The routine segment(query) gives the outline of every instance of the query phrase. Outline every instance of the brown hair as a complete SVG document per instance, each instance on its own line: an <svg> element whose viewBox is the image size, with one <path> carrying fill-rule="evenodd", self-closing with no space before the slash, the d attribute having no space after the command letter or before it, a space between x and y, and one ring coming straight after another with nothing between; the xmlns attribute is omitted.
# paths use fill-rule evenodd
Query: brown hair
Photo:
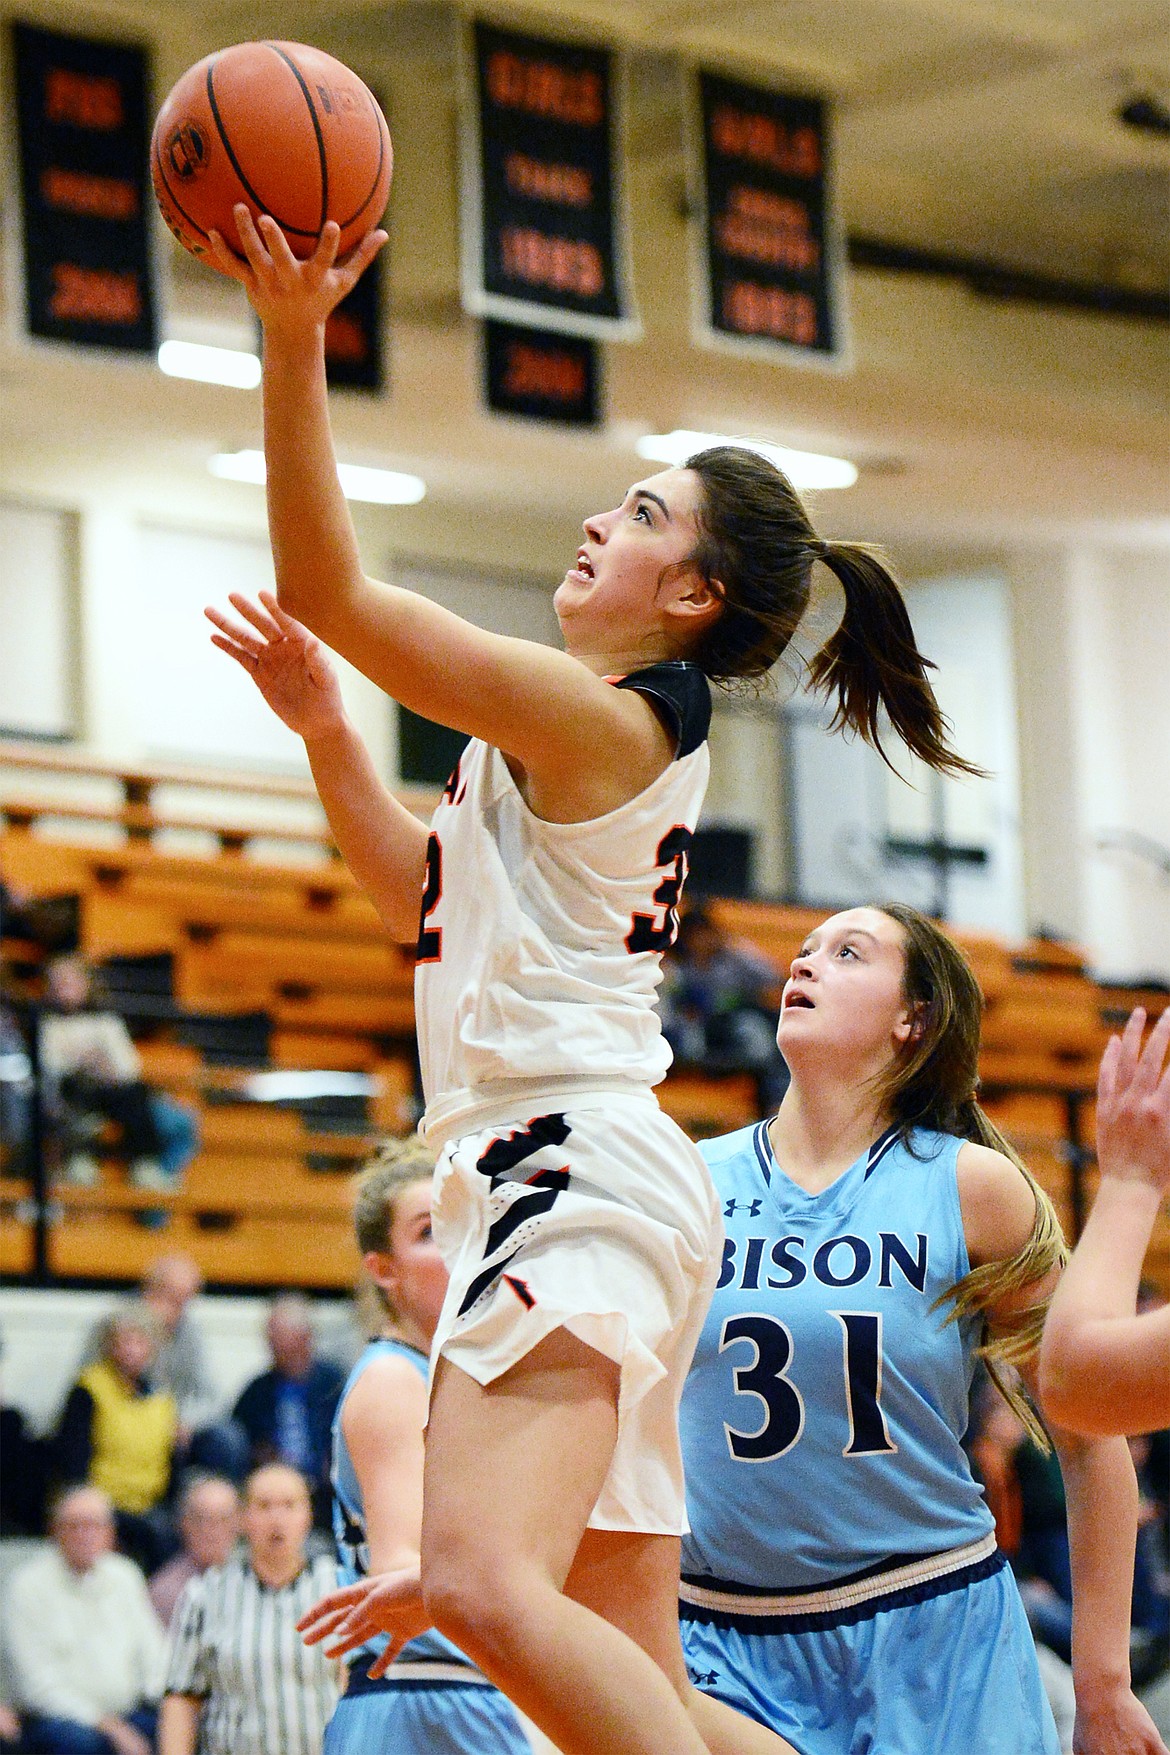
<svg viewBox="0 0 1170 1755"><path fill-rule="evenodd" d="M434 1169L434 1156L414 1134L404 1138L387 1140L357 1176L354 1209L354 1226L357 1243L361 1254L390 1252L390 1233L397 1202L404 1190L418 1182L431 1179ZM383 1288L375 1287L382 1315L396 1315Z"/></svg>
<svg viewBox="0 0 1170 1755"><path fill-rule="evenodd" d="M1047 1436L1021 1390L1001 1373L1032 1357L1038 1348L1047 1306L1038 1303L989 1332L986 1313L998 1300L1040 1280L1068 1259L1060 1223L1051 1201L1013 1148L976 1101L983 998L975 975L961 949L929 917L902 903L879 908L901 927L905 941L903 992L906 1002L916 1010L920 1027L877 1087L879 1099L906 1140L914 1127L951 1134L1002 1153L1017 1167L1031 1189L1035 1205L1034 1228L1024 1248L1010 1258L976 1267L943 1294L934 1307L949 1303L948 1322L981 1313L984 1327L979 1352L994 1383L1037 1441L1048 1449Z"/></svg>
<svg viewBox="0 0 1170 1755"><path fill-rule="evenodd" d="M691 657L716 682L763 677L788 646L810 600L812 565L821 560L836 576L845 594L844 614L838 628L810 662L811 685L835 705L832 729L851 728L887 760L880 736L882 711L903 743L934 770L959 774L981 773L948 746L946 723L927 677L931 664L918 650L900 586L879 551L863 544L821 541L791 483L769 460L742 446L718 446L693 454L685 465L699 476L703 492L698 512L699 542L689 559L725 604Z"/></svg>

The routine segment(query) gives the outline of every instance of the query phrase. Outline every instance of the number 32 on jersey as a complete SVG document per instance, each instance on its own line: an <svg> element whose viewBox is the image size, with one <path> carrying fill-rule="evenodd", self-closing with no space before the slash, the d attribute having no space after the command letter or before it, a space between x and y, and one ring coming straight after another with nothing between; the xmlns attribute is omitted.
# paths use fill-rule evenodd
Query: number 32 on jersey
<svg viewBox="0 0 1170 1755"><path fill-rule="evenodd" d="M667 873L653 892L653 900L662 910L661 916L642 912L633 913L625 944L631 954L648 951L666 951L674 941L678 928L677 908L687 873L689 851L694 837L686 825L676 825L660 841L656 854L656 865ZM442 959L442 927L427 924L443 894L442 847L438 835L432 830L426 845L424 879L416 963L436 963Z"/></svg>

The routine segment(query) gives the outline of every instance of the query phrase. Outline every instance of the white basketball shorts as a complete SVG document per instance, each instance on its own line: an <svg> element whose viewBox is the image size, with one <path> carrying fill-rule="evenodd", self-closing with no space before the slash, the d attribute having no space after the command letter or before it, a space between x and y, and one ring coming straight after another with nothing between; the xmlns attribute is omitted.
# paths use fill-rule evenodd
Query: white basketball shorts
<svg viewBox="0 0 1170 1755"><path fill-rule="evenodd" d="M433 1347L432 1363L443 1355L483 1386L495 1381L560 1326L620 1366L617 1446L589 1525L599 1529L678 1535L687 1530L678 1420L681 1391L719 1270L724 1236L719 1204L705 1164L691 1140L662 1112L649 1088L618 1091L566 1092L528 1089L503 1112L474 1112L475 1130L450 1139L438 1159L432 1217L435 1237L451 1276Z"/></svg>

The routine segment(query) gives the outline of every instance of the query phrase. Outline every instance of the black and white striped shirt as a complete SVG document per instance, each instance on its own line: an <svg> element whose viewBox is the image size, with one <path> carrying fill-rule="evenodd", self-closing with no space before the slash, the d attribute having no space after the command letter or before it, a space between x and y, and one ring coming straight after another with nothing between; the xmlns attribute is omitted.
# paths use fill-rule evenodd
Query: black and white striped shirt
<svg viewBox="0 0 1170 1755"><path fill-rule="evenodd" d="M336 1564L329 1555L314 1556L291 1583L278 1591L267 1588L257 1576L243 1551L190 1581L179 1598L172 1627L167 1692L203 1699L198 1748L201 1755L320 1755L325 1727L337 1703L337 1666L326 1659L320 1646L305 1647L295 1623L318 1599L336 1586Z"/></svg>

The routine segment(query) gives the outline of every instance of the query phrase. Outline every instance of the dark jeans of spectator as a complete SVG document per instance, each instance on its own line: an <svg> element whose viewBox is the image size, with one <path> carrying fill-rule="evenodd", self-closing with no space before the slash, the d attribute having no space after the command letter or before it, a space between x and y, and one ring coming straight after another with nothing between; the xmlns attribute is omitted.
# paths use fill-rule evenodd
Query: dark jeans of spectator
<svg viewBox="0 0 1170 1755"><path fill-rule="evenodd" d="M29 1755L115 1755L114 1746L106 1736L92 1727L69 1719L32 1715L25 1720L21 1749ZM154 1746L158 1713L157 1707L143 1705L124 1716Z"/></svg>
<svg viewBox="0 0 1170 1755"><path fill-rule="evenodd" d="M157 1123L149 1089L143 1081L135 1080L117 1083L93 1079L85 1074L72 1074L61 1081L61 1096L67 1107L86 1113L96 1113L115 1121L122 1129L122 1147L128 1158L159 1157L164 1143Z"/></svg>

